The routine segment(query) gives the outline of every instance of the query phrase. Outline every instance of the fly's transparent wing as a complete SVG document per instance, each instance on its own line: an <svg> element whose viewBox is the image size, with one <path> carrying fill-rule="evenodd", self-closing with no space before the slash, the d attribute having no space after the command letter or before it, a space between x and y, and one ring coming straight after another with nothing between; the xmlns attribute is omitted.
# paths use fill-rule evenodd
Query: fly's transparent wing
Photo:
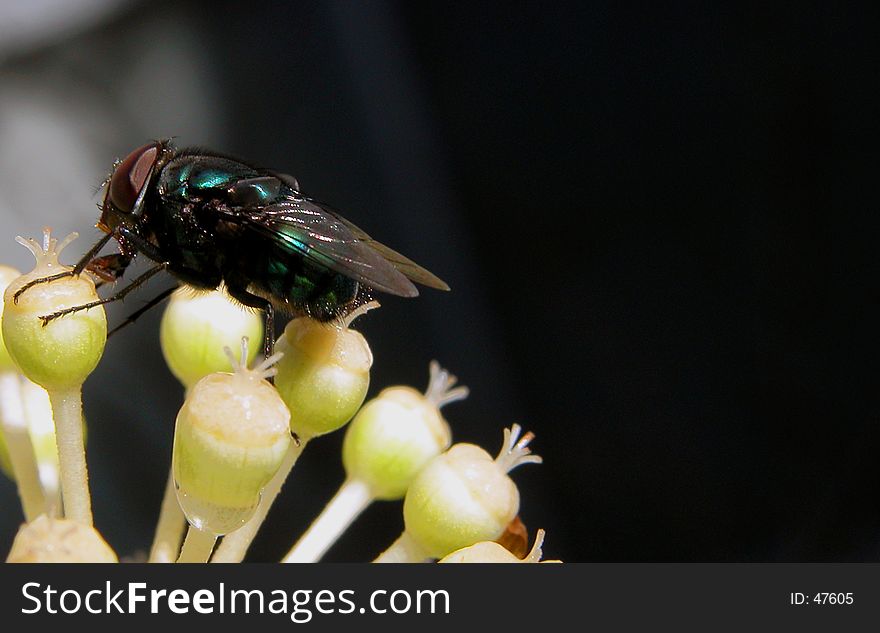
<svg viewBox="0 0 880 633"><path fill-rule="evenodd" d="M358 237L347 223L318 204L303 198L289 198L258 208L243 210L243 223L246 228L272 240L277 245L322 266L351 278L371 288L394 295L409 297L418 296L418 291L405 273L398 269L393 261L386 258L381 250L374 247L372 240Z"/></svg>

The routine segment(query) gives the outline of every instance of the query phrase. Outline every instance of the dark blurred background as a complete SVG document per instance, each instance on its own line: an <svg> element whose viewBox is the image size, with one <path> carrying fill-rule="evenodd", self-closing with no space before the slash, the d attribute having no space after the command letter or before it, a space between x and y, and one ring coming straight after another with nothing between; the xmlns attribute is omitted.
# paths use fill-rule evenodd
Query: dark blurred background
<svg viewBox="0 0 880 633"><path fill-rule="evenodd" d="M180 143L213 147L296 175L304 190L449 281L453 293L426 292L415 301L384 299L382 309L358 322L376 354L370 394L396 382L424 387L429 359L437 358L473 389L470 399L445 411L457 438L497 451L503 427L517 421L534 430L545 465L516 470L526 525L547 530L546 555L571 561L870 561L880 556L880 404L878 400L876 219L877 15L839 7L733 8L701 3L625 6L618 3L194 2L54 1L5 3L0 28L0 212L6 225L2 261L25 268L30 256L11 241L15 234L36 235L44 224L84 235L71 250L83 252L95 236L95 192L114 159L151 138L178 135ZM157 310L113 340L84 393L96 524L122 555L148 549L169 463L172 426L183 393L160 358ZM339 433L309 445L248 560L277 561L343 480ZM325 560L366 562L388 545L403 528L399 504L383 503L369 509ZM0 481L0 543L10 543L20 518L13 485ZM117 321L153 295L147 291L108 312Z"/></svg>

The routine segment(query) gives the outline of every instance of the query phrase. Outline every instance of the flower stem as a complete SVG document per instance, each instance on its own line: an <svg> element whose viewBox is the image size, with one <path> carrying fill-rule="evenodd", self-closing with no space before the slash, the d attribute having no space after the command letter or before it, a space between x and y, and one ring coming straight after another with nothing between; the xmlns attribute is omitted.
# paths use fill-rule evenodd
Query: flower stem
<svg viewBox="0 0 880 633"><path fill-rule="evenodd" d="M46 512L46 498L40 482L39 471L23 405L21 389L21 378L16 372L3 372L0 376L0 426L7 443L10 459L26 521L30 523L38 516Z"/></svg>
<svg viewBox="0 0 880 633"><path fill-rule="evenodd" d="M178 558L186 524L186 520L177 500L173 472L170 468L165 489L154 539L148 561L152 563L172 563Z"/></svg>
<svg viewBox="0 0 880 633"><path fill-rule="evenodd" d="M347 479L317 518L283 559L284 563L300 562L305 563L317 562L347 528L373 500L373 496L368 486L358 479Z"/></svg>
<svg viewBox="0 0 880 633"><path fill-rule="evenodd" d="M56 436L60 467L62 495L65 517L90 526L93 523L82 427L82 413L81 386L67 390L53 390L49 392L56 429Z"/></svg>
<svg viewBox="0 0 880 633"><path fill-rule="evenodd" d="M210 557L216 541L216 535L210 532L195 527L190 525L177 562L180 563L206 563Z"/></svg>
<svg viewBox="0 0 880 633"><path fill-rule="evenodd" d="M430 558L425 552L412 538L405 530L396 541L378 557L372 562L377 563L418 563L427 562Z"/></svg>
<svg viewBox="0 0 880 633"><path fill-rule="evenodd" d="M237 563L243 560L251 543L259 530L290 472L307 444L307 440L301 438L299 443L292 441L278 471L263 491L261 500L256 511L249 521L239 529L224 536L211 562L222 563Z"/></svg>

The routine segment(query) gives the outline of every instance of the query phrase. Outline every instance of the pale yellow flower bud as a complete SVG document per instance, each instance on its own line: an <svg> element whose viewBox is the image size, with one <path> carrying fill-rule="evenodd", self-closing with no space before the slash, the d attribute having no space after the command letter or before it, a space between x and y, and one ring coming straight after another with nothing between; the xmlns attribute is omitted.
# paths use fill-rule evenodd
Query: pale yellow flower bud
<svg viewBox="0 0 880 633"><path fill-rule="evenodd" d="M10 553L7 559L8 563L114 563L118 562L116 554L93 527L72 520L47 518L44 514L30 523L23 525L16 536Z"/></svg>

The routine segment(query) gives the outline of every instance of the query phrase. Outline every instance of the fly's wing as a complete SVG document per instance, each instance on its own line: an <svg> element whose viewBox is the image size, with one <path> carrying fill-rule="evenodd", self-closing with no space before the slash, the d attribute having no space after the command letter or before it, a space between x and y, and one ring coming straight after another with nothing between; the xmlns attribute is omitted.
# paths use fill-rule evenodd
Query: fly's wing
<svg viewBox="0 0 880 633"><path fill-rule="evenodd" d="M449 286L441 279L398 252L373 239L361 229L336 213L326 210L338 221L348 227L356 238L368 244L379 253L398 270L411 280L425 286L446 291L450 290Z"/></svg>
<svg viewBox="0 0 880 633"><path fill-rule="evenodd" d="M403 256L371 239L366 234L321 205L305 198L291 197L261 207L242 210L244 224L250 230L256 232L298 255L377 290L398 296L411 297L418 295L418 291L409 278L421 283L423 278L433 282L425 285L448 288L438 279Z"/></svg>

